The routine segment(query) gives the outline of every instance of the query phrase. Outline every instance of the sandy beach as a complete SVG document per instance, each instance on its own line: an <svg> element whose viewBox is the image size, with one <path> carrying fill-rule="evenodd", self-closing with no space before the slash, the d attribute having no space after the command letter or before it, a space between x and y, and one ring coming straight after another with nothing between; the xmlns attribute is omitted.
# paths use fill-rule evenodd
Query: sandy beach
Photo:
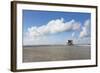
<svg viewBox="0 0 100 73"><path fill-rule="evenodd" d="M81 44L81 46L77 45L70 46L64 45L39 45L35 46L23 46L23 62L35 62L50 61L55 61L70 60L77 60L90 59L91 58L91 54L90 51L91 53L91 49L90 45L86 46L82 46Z"/></svg>

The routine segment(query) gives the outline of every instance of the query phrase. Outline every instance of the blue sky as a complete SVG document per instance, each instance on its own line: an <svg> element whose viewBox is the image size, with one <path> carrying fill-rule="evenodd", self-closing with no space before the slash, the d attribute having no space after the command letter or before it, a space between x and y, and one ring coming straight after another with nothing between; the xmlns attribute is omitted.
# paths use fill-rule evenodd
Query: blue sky
<svg viewBox="0 0 100 73"><path fill-rule="evenodd" d="M83 43L89 44L90 43L90 34L89 36L87 35L91 33L90 29L87 29L87 26L90 25L89 21L91 21L91 15L90 13L86 13L72 12L64 12L48 11L44 11L28 10L23 10L23 43L26 45L33 45L48 44L63 44L69 39L76 40L80 40L76 42L79 43ZM81 33L83 37L84 36L85 37L79 38L79 37ZM70 26L70 28L67 28L67 26ZM74 26L77 27L74 29L73 25ZM59 22L60 24L61 22L61 28L60 26ZM66 28L62 27L65 26L66 26ZM88 43L86 41L86 40L89 41ZM78 26L79 26L78 29L77 26ZM42 27L43 28L43 32L42 29ZM48 29L45 28L49 28L50 29ZM65 30L62 29L64 28ZM46 29L45 31L44 29L45 29Z"/></svg>

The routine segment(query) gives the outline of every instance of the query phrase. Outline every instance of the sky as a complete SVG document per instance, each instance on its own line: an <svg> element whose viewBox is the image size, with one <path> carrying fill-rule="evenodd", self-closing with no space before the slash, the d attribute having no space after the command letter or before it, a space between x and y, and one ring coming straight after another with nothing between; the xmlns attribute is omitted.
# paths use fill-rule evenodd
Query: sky
<svg viewBox="0 0 100 73"><path fill-rule="evenodd" d="M52 11L44 11L28 10L23 10L23 37L22 35L23 39L23 45L47 45L51 44L49 45L60 44L67 44L65 43L69 40L74 40L72 41L76 44L90 44L91 40L91 14L89 13L84 13L80 12L82 13L76 12L68 12Z"/></svg>

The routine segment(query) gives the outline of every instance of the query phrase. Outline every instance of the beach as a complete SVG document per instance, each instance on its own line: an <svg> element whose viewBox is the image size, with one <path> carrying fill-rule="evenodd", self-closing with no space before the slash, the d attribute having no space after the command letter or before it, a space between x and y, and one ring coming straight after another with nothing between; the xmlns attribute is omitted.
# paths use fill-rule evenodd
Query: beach
<svg viewBox="0 0 100 73"><path fill-rule="evenodd" d="M56 61L71 60L80 60L91 59L91 49L90 45L84 45L86 46L82 45L75 45L71 46L65 45L35 45L33 46L23 46L23 62L37 62L52 61Z"/></svg>

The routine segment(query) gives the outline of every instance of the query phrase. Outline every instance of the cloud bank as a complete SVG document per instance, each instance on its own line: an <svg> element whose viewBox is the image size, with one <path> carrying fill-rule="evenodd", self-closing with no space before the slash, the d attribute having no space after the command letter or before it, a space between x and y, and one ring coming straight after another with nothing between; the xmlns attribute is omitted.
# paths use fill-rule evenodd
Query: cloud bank
<svg viewBox="0 0 100 73"><path fill-rule="evenodd" d="M66 21L65 23L63 18L54 20L49 21L46 25L38 26L40 27L35 26L29 27L27 33L26 34L31 37L37 37L46 35L51 34L55 34L61 32L73 30L79 30L80 28L80 23L75 21L76 20L71 20L67 22Z"/></svg>
<svg viewBox="0 0 100 73"><path fill-rule="evenodd" d="M80 38L86 37L90 36L90 20L86 20L83 27L82 28L82 32L81 30L79 37L80 35Z"/></svg>
<svg viewBox="0 0 100 73"><path fill-rule="evenodd" d="M74 31L70 34L72 34L71 37L73 39L78 41L79 42L78 40L81 40L82 42L82 38L84 42L84 38L86 42L87 39L85 38L90 37L90 20L89 19L87 20L82 24L81 23L76 21L73 19L69 21L65 22L63 18L59 18L61 19L57 19L49 21L47 24L44 24L40 26L36 26L28 27L27 32L24 33L24 41L23 41L25 45L31 45L29 44L33 45L34 43L34 45L41 44L49 44L47 43L51 44L50 43L54 44L59 42L53 41L53 42L47 39L49 38L50 40L50 37L48 36L46 38L46 34L47 35L51 35L59 33L64 32ZM75 38L76 34L78 38ZM65 42L67 41L66 39ZM67 36L66 37L67 39Z"/></svg>

